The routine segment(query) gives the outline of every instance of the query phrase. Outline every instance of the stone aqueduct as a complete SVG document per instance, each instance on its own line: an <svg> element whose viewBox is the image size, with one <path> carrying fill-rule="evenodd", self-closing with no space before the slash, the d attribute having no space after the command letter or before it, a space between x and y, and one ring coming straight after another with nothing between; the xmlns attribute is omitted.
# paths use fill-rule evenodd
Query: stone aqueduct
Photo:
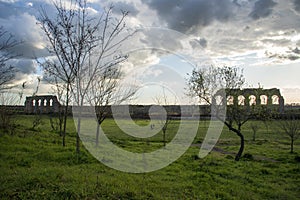
<svg viewBox="0 0 300 200"><path fill-rule="evenodd" d="M227 100L227 105L263 105L275 108L278 112L283 113L284 109L284 99L280 92L280 90L276 88L268 89L257 89L249 88L244 90L236 89L232 89L226 92ZM55 113L59 112L60 106L61 106L56 96L50 95L44 96L38 96L26 97L25 106L25 113L29 114L38 113L44 114ZM147 115L150 106L140 106L136 105L131 107L132 112L141 115ZM181 112L179 106L168 106L172 113ZM208 106L204 106L200 109L201 114L205 115L209 115L209 109L205 108ZM187 107L191 107L186 109L188 110L192 111L192 106L184 106Z"/></svg>
<svg viewBox="0 0 300 200"><path fill-rule="evenodd" d="M60 104L56 96L50 95L46 95L44 96L36 96L26 97L25 106L25 112L28 114L39 113L44 114L55 113L59 112Z"/></svg>
<svg viewBox="0 0 300 200"><path fill-rule="evenodd" d="M226 91L227 103L227 105L239 105L243 106L248 105L263 105L278 108L279 113L283 113L284 109L284 99L280 92L280 90L276 88L269 89L265 89L257 88L258 89L251 88L248 88L244 89L231 89Z"/></svg>

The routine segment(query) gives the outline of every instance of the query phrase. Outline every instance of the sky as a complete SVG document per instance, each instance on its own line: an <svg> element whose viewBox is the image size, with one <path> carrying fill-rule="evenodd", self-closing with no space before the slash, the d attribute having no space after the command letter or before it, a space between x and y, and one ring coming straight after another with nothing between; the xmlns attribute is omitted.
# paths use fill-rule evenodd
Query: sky
<svg viewBox="0 0 300 200"><path fill-rule="evenodd" d="M300 0L90 0L88 5L91 13L95 16L99 16L104 8L108 7L112 2L114 6L113 13L116 17L120 16L120 10L130 11L126 21L126 26L131 30L142 30L139 34L126 43L126 50L131 53L128 61L122 65L127 76L124 80L131 81L135 78L135 82L142 86L134 103L151 104L157 96L167 93L172 97L169 104L180 103L184 104L189 101L185 97L185 79L194 67L203 67L210 63L219 66L228 65L243 68L248 87L279 88L287 103L300 103ZM0 0L0 25L14 35L15 39L23 41L22 45L15 48L15 53L21 56L9 62L18 69L14 83L19 86L26 80L25 96L32 94L37 83L37 77L42 77L43 72L35 61L36 57L40 58L50 56L46 49L47 41L38 24L40 6L45 7L49 15L56 14L51 0ZM39 89L39 94L51 94L51 86L43 82Z"/></svg>

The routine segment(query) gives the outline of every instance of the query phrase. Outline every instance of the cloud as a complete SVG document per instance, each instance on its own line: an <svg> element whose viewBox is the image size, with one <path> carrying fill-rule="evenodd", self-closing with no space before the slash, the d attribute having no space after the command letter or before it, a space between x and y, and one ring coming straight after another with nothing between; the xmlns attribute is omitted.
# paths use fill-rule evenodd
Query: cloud
<svg viewBox="0 0 300 200"><path fill-rule="evenodd" d="M19 9L15 9L17 8L12 4L7 3L3 2L0 2L0 18L2 18L6 19L13 15L18 15L23 13L24 12Z"/></svg>
<svg viewBox="0 0 300 200"><path fill-rule="evenodd" d="M300 0L294 0L295 11L296 10L299 14L300 12Z"/></svg>
<svg viewBox="0 0 300 200"><path fill-rule="evenodd" d="M299 60L300 58L300 51L298 47L294 48L288 48L290 49L282 53L275 52L271 52L267 51L265 52L266 56L268 56L270 58L278 58L280 60L288 60L292 61Z"/></svg>
<svg viewBox="0 0 300 200"><path fill-rule="evenodd" d="M33 58L37 57L46 56L47 52L45 49L46 44L44 39L43 34L40 28L36 23L38 22L35 17L27 13L23 13L23 14L16 16L13 15L6 19L0 19L0 22L6 31L13 35L13 39L17 41L22 41L21 45L18 45L11 49L15 55L20 55L25 58Z"/></svg>
<svg viewBox="0 0 300 200"><path fill-rule="evenodd" d="M28 75L33 74L37 72L37 66L35 61L31 59L11 59L13 60L9 60L6 64L12 66L16 68L18 74Z"/></svg>
<svg viewBox="0 0 300 200"><path fill-rule="evenodd" d="M142 0L142 2L146 3L148 6L156 11L161 21L163 21L167 24L169 28L176 30L180 32L188 33L197 31L197 29L210 25L214 20L225 22L229 20L233 16L234 10L236 6L232 1L228 0L221 0L223 1L215 0L209 0L211 1L203 0L187 0L183 1L175 0Z"/></svg>
<svg viewBox="0 0 300 200"><path fill-rule="evenodd" d="M272 0L258 0L254 5L253 11L249 14L250 17L255 20L259 20L258 19L267 17L272 13L273 9L272 8L278 3L276 3Z"/></svg>
<svg viewBox="0 0 300 200"><path fill-rule="evenodd" d="M190 45L191 45L193 49L195 49L199 48L200 45L202 48L206 48L208 44L208 42L205 38L201 38L199 39L195 39L190 41Z"/></svg>
<svg viewBox="0 0 300 200"><path fill-rule="evenodd" d="M208 41L206 39L202 38L199 40L199 44L204 48L206 48L208 44Z"/></svg>
<svg viewBox="0 0 300 200"><path fill-rule="evenodd" d="M120 13L122 11L128 11L130 16L136 16L139 12L135 6L132 2L128 2L130 3L123 1L119 1L115 3L113 3L114 8L113 9L114 13Z"/></svg>

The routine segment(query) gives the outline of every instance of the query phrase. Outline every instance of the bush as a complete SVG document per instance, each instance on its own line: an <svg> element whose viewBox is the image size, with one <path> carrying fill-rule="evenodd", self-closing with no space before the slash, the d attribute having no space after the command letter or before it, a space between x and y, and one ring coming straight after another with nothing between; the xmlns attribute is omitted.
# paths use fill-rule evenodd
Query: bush
<svg viewBox="0 0 300 200"><path fill-rule="evenodd" d="M13 117L13 113L11 109L8 108L10 107L5 106L1 106L0 109L0 129L2 129L6 132L8 132L12 135L13 135L15 130L16 124L15 119Z"/></svg>
<svg viewBox="0 0 300 200"><path fill-rule="evenodd" d="M253 155L249 153L245 153L243 157L241 157L245 160L254 160Z"/></svg>

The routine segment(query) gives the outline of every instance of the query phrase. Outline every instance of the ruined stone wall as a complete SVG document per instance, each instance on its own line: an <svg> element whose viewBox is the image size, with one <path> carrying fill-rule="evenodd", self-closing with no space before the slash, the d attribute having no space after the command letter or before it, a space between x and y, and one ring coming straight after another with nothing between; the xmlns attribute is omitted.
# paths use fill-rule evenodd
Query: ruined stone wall
<svg viewBox="0 0 300 200"><path fill-rule="evenodd" d="M25 106L25 113L28 114L40 113L41 114L46 114L59 112L60 104L56 96L50 95L46 95L44 96L36 96L26 97Z"/></svg>
<svg viewBox="0 0 300 200"><path fill-rule="evenodd" d="M226 89L226 98L227 105L242 105L246 106L253 105L264 105L274 109L281 113L285 112L284 111L284 99L280 92L280 90L276 88L269 89L255 88L248 88L244 89Z"/></svg>

